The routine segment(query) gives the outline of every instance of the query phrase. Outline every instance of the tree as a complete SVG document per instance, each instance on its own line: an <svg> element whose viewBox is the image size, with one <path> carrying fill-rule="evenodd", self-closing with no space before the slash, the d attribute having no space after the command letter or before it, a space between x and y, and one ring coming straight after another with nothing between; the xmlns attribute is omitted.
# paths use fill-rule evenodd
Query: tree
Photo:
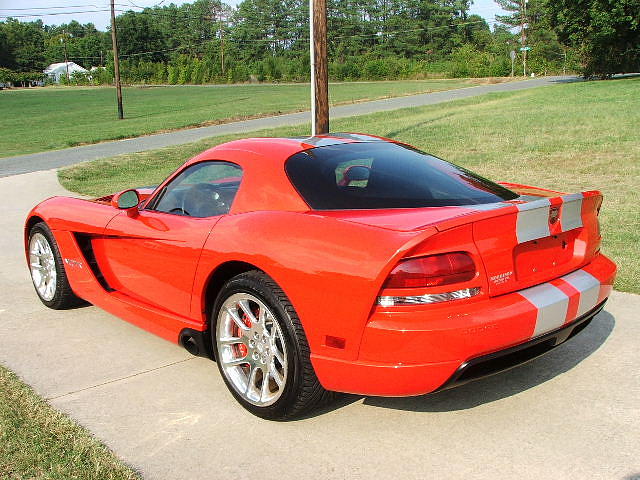
<svg viewBox="0 0 640 480"><path fill-rule="evenodd" d="M303 81L309 77L309 27L308 0L242 0L234 9L218 0L191 0L181 4L162 2L141 11L127 11L117 17L123 76L128 81L187 83L242 81L258 78L279 81ZM523 0L497 0L510 14L499 18L503 23L492 30L484 19L468 12L472 0L328 0L329 44L329 69L331 77L338 80L421 78L429 74L455 71L456 75L496 75L510 72L509 52L517 48L518 35L513 32L521 25ZM107 65L100 82L110 81L113 70L110 34L96 30L94 25L73 21L57 26L47 26L39 22L20 22L11 19L0 23L0 67L27 72L40 70L49 64L63 61L66 53L69 59L87 68L94 65ZM528 0L527 8L529 59L534 71L558 71L565 54L548 23L545 9L540 7L545 0Z"/></svg>
<svg viewBox="0 0 640 480"><path fill-rule="evenodd" d="M636 0L547 0L546 8L551 24L562 43L578 49L582 60L582 72L585 77L599 76L605 78L617 73L636 72L640 70L640 1Z"/></svg>
<svg viewBox="0 0 640 480"><path fill-rule="evenodd" d="M531 48L528 52L527 59L529 66L528 70L543 74L550 70L560 70L565 53L557 38L550 24L545 5L545 0L495 0L503 9L510 13L506 15L497 15L496 19L502 26L518 32L517 37L521 44L526 37L526 45L521 45ZM513 48L520 54L518 47L514 44Z"/></svg>
<svg viewBox="0 0 640 480"><path fill-rule="evenodd" d="M45 36L44 27L40 20L32 22L20 22L16 19L9 18L6 22L0 23L1 28L3 35L3 40L6 46L3 49L0 66L14 70L24 72L28 72L36 70L40 71L45 67L44 46L44 40Z"/></svg>
<svg viewBox="0 0 640 480"><path fill-rule="evenodd" d="M123 57L145 53L145 60L158 61L166 60L166 49L165 36L158 25L154 16L143 12L137 13L129 11L117 17L117 28L119 53Z"/></svg>
<svg viewBox="0 0 640 480"><path fill-rule="evenodd" d="M9 69L6 67L12 66L15 62L14 63L13 53L10 49L10 47L6 32L4 30L4 23L0 23L0 68Z"/></svg>

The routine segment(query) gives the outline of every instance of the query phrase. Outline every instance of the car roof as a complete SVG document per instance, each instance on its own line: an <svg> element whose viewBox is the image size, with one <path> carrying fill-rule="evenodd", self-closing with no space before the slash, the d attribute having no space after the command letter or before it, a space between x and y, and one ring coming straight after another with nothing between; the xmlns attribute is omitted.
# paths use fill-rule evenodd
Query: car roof
<svg viewBox="0 0 640 480"><path fill-rule="evenodd" d="M287 159L298 152L332 145L358 143L399 143L392 140L371 135L352 133L331 133L331 134L308 137L284 138L248 138L224 143L205 151L188 161L179 171L192 164L204 161L227 161L238 165L243 169L242 181L232 207L230 213L240 213L261 210L300 211L308 211L309 207L291 183L285 172L284 166Z"/></svg>
<svg viewBox="0 0 640 480"><path fill-rule="evenodd" d="M258 137L235 140L218 145L203 152L186 163L195 163L205 160L226 160L236 163L241 152L250 153L277 163L283 163L291 156L298 152L315 148L340 144L371 142L382 142L397 143L396 141L382 137L358 133L345 133L340 132L307 137Z"/></svg>

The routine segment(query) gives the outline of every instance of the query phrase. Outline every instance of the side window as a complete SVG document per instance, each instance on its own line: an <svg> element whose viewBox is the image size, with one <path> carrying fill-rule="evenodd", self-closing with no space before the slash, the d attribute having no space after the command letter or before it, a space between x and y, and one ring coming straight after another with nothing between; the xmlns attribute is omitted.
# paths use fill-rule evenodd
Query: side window
<svg viewBox="0 0 640 480"><path fill-rule="evenodd" d="M241 168L236 165L224 162L203 162L191 166L186 169L162 189L157 198L149 208L156 211L201 218L227 214L230 209L240 184L242 173Z"/></svg>

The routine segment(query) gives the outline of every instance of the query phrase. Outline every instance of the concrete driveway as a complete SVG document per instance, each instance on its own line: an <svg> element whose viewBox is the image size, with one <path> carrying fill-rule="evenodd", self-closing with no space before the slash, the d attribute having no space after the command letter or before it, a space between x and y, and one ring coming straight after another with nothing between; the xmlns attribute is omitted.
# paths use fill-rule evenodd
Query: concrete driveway
<svg viewBox="0 0 640 480"><path fill-rule="evenodd" d="M403 399L347 397L309 418L285 423L264 422L248 414L230 398L213 362L191 356L178 347L90 306L60 313L46 309L38 302L28 276L21 245L22 223L31 206L47 196L64 193L51 170L0 179L0 360L59 408L93 432L127 462L151 479L235 478L260 479L490 478L521 479L637 479L640 475L640 359L638 355L640 296L615 292L606 308L585 331L545 357L500 375L430 396Z"/></svg>

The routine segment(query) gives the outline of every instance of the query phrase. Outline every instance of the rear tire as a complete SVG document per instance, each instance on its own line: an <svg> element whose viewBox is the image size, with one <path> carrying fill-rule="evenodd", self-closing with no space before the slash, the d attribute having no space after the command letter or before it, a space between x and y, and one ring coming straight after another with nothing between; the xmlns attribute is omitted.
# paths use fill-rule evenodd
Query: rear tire
<svg viewBox="0 0 640 480"><path fill-rule="evenodd" d="M211 332L218 368L230 392L245 409L262 418L274 420L283 420L302 415L331 398L331 392L326 391L320 384L311 363L309 346L300 321L291 303L280 287L264 273L256 270L243 273L233 278L224 285L219 294L212 313Z"/></svg>
<svg viewBox="0 0 640 480"><path fill-rule="evenodd" d="M40 221L30 229L28 246L29 252L29 267L35 290L43 304L52 309L68 309L79 305L84 302L74 294L68 281L59 249L54 237L46 223Z"/></svg>

